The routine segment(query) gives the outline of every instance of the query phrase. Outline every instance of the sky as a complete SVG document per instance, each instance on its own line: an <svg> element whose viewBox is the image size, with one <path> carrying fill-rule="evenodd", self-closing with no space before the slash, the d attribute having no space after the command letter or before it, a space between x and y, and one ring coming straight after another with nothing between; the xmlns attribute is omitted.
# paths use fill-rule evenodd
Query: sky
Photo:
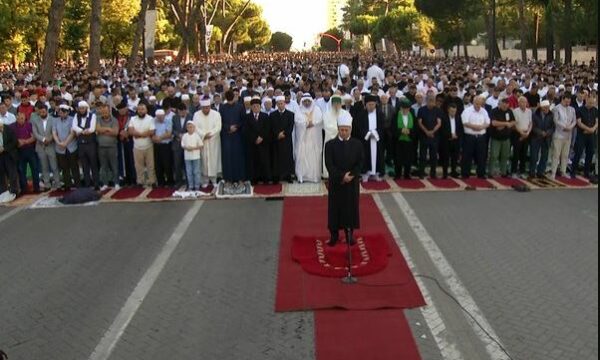
<svg viewBox="0 0 600 360"><path fill-rule="evenodd" d="M314 43L316 35L326 30L327 24L327 1L321 0L252 0L263 7L263 14L273 33L279 31L287 33L294 38L294 43L292 47L295 50L302 50L305 42L310 49Z"/></svg>

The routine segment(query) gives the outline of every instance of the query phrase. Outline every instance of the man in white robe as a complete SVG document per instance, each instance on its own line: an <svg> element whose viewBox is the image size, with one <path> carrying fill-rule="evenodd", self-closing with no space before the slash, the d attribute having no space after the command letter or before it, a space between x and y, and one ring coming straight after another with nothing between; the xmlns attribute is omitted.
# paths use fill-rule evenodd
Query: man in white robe
<svg viewBox="0 0 600 360"><path fill-rule="evenodd" d="M301 106L299 110L295 115L295 128L296 140L295 145L296 171L296 175L300 183L309 182L317 183L321 181L322 159L323 139L322 135L323 125L323 116L319 108L315 106L313 99L308 93L301 98Z"/></svg>
<svg viewBox="0 0 600 360"><path fill-rule="evenodd" d="M334 95L331 99L331 107L329 111L324 115L324 119L323 124L325 132L325 144L329 141L336 138L338 135L338 123L341 121L348 122L348 121L352 122L352 117L349 112L342 108L342 97L339 95ZM323 178L328 179L329 175L324 160L323 161Z"/></svg>
<svg viewBox="0 0 600 360"><path fill-rule="evenodd" d="M210 99L205 99L200 102L201 109L194 114L193 121L197 132L203 140L204 145L202 157L202 188L207 188L210 181L215 186L217 176L222 172L221 157L221 141L220 134L222 126L222 121L220 113L212 109Z"/></svg>

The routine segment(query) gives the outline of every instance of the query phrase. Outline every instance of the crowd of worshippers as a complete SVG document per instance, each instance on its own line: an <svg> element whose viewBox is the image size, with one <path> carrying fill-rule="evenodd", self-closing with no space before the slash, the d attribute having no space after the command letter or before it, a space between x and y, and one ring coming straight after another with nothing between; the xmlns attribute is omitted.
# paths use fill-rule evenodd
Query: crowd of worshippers
<svg viewBox="0 0 600 360"><path fill-rule="evenodd" d="M3 71L0 86L0 193L7 190L17 195L27 192L30 179L33 192L84 186L98 189L123 186L172 187L202 190L222 180L231 185L240 183L319 182L329 177L323 161L324 143L337 137L337 125L340 120L352 120L352 135L363 143L365 156L362 181L382 181L385 176L408 179L412 177L537 177L576 176L580 170L587 179L595 175L592 167L597 147L598 109L596 64L558 65L507 60L490 67L483 60L359 56L353 53L331 54L306 53L302 54L267 54L179 66L165 64L149 69L136 69L129 74L120 64L105 64L101 72L90 75L69 66L57 67L55 80L45 84L36 79L35 68Z"/></svg>

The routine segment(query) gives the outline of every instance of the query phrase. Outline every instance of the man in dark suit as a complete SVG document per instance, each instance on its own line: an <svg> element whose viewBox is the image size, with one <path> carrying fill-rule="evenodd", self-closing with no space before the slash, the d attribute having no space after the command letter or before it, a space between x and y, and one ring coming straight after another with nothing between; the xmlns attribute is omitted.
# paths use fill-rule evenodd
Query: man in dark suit
<svg viewBox="0 0 600 360"><path fill-rule="evenodd" d="M0 121L0 193L3 193L8 190L15 195L19 194L18 185L17 165L18 157L18 151L17 146L18 142L15 132L8 126L4 125L3 121ZM6 181L7 177L9 181L9 187L7 187Z"/></svg>
<svg viewBox="0 0 600 360"><path fill-rule="evenodd" d="M246 115L244 131L246 140L247 151L246 152L247 158L246 166L248 177L254 185L259 182L271 182L272 178L271 169L271 159L270 152L272 136L269 118L266 113L261 112L261 102L260 98L254 98L251 102L251 112Z"/></svg>
<svg viewBox="0 0 600 360"><path fill-rule="evenodd" d="M176 187L180 187L184 185L184 174L185 170L184 161L184 152L181 146L181 142L183 135L187 132L186 128L186 124L188 121L192 121L192 116L188 111L188 107L182 103L176 111L178 112L172 117L172 133L175 139L171 142L173 158L173 168Z"/></svg>
<svg viewBox="0 0 600 360"><path fill-rule="evenodd" d="M451 168L450 176L457 178L460 176L457 170L459 157L461 150L461 144L464 133L464 129L461 118L461 115L458 111L458 107L455 103L451 102L447 104L447 110L442 119L442 125L440 147L440 156L443 169L443 176L445 180L449 176L448 168Z"/></svg>
<svg viewBox="0 0 600 360"><path fill-rule="evenodd" d="M273 138L272 154L272 174L276 182L284 180L292 183L292 176L295 171L293 155L293 130L295 125L294 114L286 109L285 97L281 96L276 98L276 111L272 112L269 119Z"/></svg>
<svg viewBox="0 0 600 360"><path fill-rule="evenodd" d="M363 143L364 151L366 160L363 166L363 181L368 181L372 176L377 181L382 181L381 176L385 175L383 138L384 130L384 121L383 116L377 108L378 97L373 95L367 95L365 99L365 110L360 113L355 121L360 128L359 137Z"/></svg>
<svg viewBox="0 0 600 360"><path fill-rule="evenodd" d="M388 95L384 95L380 97L381 102L379 106L379 111L383 116L384 129L383 136L383 144L385 155L385 165L389 167L393 166L394 155L395 151L395 141L394 136L393 125L397 117L398 110L392 103ZM399 106L399 102L397 102L398 108Z"/></svg>

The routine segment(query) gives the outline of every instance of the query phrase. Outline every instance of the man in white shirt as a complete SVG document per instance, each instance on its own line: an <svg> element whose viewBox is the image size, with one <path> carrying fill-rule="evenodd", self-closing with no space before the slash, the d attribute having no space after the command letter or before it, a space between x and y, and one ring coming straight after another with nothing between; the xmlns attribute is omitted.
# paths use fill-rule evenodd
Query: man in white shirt
<svg viewBox="0 0 600 360"><path fill-rule="evenodd" d="M8 126L16 122L16 118L14 114L10 113L8 110L8 108L4 102L0 102L0 121L6 126Z"/></svg>
<svg viewBox="0 0 600 360"><path fill-rule="evenodd" d="M376 62L374 61L372 65L367 71L366 78L367 78L367 82L366 87L369 88L372 86L372 79L375 78L377 79L379 84L384 84L385 78L385 73L380 66L382 66L381 61Z"/></svg>
<svg viewBox="0 0 600 360"><path fill-rule="evenodd" d="M134 140L133 150L134 160L137 177L137 184L141 186L151 186L156 184L156 179L153 147L152 138L155 133L155 126L154 119L147 114L147 108L145 104L139 104L137 107L137 115L131 118L128 127L129 134ZM143 176L145 172L147 179Z"/></svg>
<svg viewBox="0 0 600 360"><path fill-rule="evenodd" d="M202 188L207 189L210 180L215 187L217 178L222 171L221 150L221 139L220 135L222 127L222 119L220 113L211 109L211 102L209 98L205 98L200 102L201 110L196 112L193 117L193 121L197 131L202 139L204 148L203 150L202 169Z"/></svg>
<svg viewBox="0 0 600 360"><path fill-rule="evenodd" d="M566 176L573 131L577 124L575 109L571 106L571 94L567 92L561 97L561 103L556 106L553 110L554 120L556 128L553 136L552 149L552 168L551 179L555 179L558 171L559 167L563 176Z"/></svg>
<svg viewBox="0 0 600 360"><path fill-rule="evenodd" d="M491 123L490 117L483 106L486 99L482 95L475 98L473 106L466 108L462 115L462 119L465 134L463 151L462 174L463 178L470 178L473 159L476 161L477 169L477 176L480 178L485 178L486 159L487 149L487 141L486 132Z"/></svg>

